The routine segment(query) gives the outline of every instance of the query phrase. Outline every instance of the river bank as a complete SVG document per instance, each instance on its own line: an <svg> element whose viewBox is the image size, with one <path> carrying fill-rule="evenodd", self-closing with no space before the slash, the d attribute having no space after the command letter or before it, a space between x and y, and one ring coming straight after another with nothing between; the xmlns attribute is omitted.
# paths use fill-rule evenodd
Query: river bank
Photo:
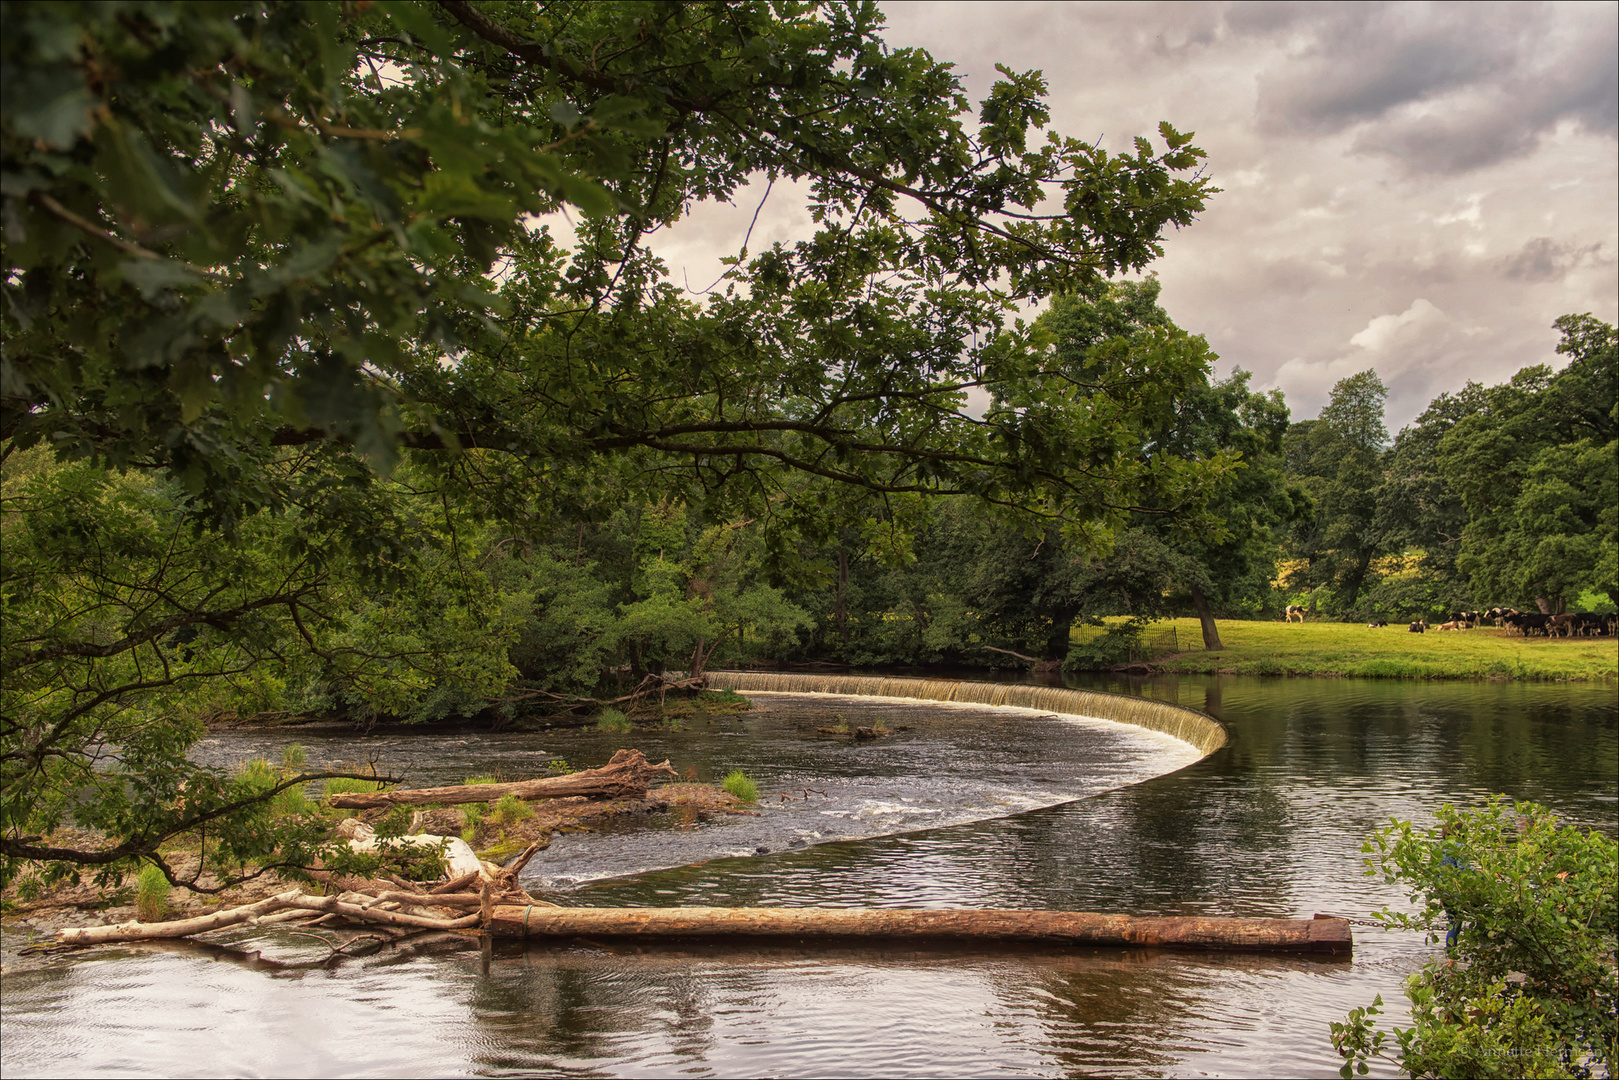
<svg viewBox="0 0 1619 1080"><path fill-rule="evenodd" d="M1201 649L1201 631L1197 619L1175 619L1153 624L1147 635L1150 639L1172 626L1181 651L1153 659L1152 668L1165 673L1188 674L1321 676L1367 678L1604 682L1619 680L1619 641L1613 638L1526 638L1492 627L1411 634L1404 624L1372 629L1364 625L1332 622L1295 623L1216 620L1224 650L1210 653Z"/></svg>

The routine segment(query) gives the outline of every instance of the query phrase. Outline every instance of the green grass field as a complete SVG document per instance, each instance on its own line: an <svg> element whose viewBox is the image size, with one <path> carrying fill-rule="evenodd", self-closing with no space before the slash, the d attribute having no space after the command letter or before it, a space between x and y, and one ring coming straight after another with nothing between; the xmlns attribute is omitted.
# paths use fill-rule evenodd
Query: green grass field
<svg viewBox="0 0 1619 1080"><path fill-rule="evenodd" d="M1173 625L1181 648L1187 651L1157 659L1154 666L1170 672L1296 675L1330 675L1385 678L1442 678L1604 681L1619 681L1619 642L1614 638L1522 638L1488 626L1465 631L1409 633L1404 624L1371 630L1362 624L1217 621L1224 650L1215 654L1202 651L1199 625L1196 619L1178 619L1154 624L1146 634L1150 641L1167 625Z"/></svg>

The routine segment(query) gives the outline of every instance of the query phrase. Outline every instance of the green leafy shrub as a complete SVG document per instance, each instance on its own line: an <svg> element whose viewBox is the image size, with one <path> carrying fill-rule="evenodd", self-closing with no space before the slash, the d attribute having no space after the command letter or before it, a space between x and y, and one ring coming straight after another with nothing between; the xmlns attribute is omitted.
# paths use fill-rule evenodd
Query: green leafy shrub
<svg viewBox="0 0 1619 1080"><path fill-rule="evenodd" d="M742 770L733 770L722 780L721 785L723 789L744 802L756 802L758 798L758 791L757 786Z"/></svg>
<svg viewBox="0 0 1619 1080"><path fill-rule="evenodd" d="M1597 832L1564 825L1544 806L1493 797L1482 809L1464 812L1442 807L1439 829L1421 830L1398 820L1366 841L1368 873L1405 886L1420 909L1414 916L1383 911L1379 916L1387 925L1427 930L1435 942L1447 931L1455 935L1445 957L1433 959L1406 982L1415 1027L1394 1030L1399 1066L1412 1076L1514 1077L1591 1075L1595 1065L1611 1076L1618 1056L1615 1017L1619 986L1613 959L1619 935L1619 845ZM1332 1044L1344 1059L1341 1075L1366 1074L1370 1057L1389 1057L1387 1033L1374 1027L1382 1005L1380 995L1370 1007L1351 1011L1345 1022L1332 1024Z"/></svg>
<svg viewBox="0 0 1619 1080"><path fill-rule="evenodd" d="M508 793L495 802L491 808L490 819L502 825L509 825L535 816L535 812L526 802L515 795Z"/></svg>
<svg viewBox="0 0 1619 1080"><path fill-rule="evenodd" d="M136 907L138 920L145 922L159 922L169 910L170 885L162 870L156 864L146 863L137 875L136 892Z"/></svg>
<svg viewBox="0 0 1619 1080"><path fill-rule="evenodd" d="M597 720L597 729L603 732L614 733L627 733L633 730L633 725L626 715L615 709L608 708L603 710Z"/></svg>
<svg viewBox="0 0 1619 1080"><path fill-rule="evenodd" d="M557 758L559 759L551 759L547 764L547 771L562 774L570 774L576 771L565 759Z"/></svg>

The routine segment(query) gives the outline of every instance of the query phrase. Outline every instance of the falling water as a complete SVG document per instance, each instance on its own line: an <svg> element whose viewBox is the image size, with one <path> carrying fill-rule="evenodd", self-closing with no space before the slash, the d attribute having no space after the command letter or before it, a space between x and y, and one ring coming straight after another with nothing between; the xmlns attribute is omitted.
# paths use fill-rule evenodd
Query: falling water
<svg viewBox="0 0 1619 1080"><path fill-rule="evenodd" d="M1114 721L1163 733L1196 747L1204 757L1227 744L1226 730L1211 716L1187 707L1141 697L1049 686L900 677L723 671L710 671L706 676L710 687L737 691L815 693L943 701L1037 709L1059 714Z"/></svg>

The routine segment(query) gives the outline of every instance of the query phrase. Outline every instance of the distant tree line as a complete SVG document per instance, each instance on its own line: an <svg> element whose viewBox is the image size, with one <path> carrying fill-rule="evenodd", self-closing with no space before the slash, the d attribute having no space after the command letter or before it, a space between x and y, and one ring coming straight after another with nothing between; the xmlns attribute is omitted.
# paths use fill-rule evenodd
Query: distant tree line
<svg viewBox="0 0 1619 1080"><path fill-rule="evenodd" d="M1459 391L1442 393L1388 445L1383 419L1384 386L1372 371L1341 380L1319 419L1293 424L1285 440L1288 477L1308 492L1311 510L1295 522L1284 540L1284 581L1289 597L1327 615L1346 618L1439 616L1454 611L1506 606L1549 614L1582 607L1611 612L1619 601L1616 537L1619 532L1619 456L1615 329L1589 315L1569 315L1556 320L1567 365L1556 373L1547 365L1526 366L1504 385L1487 387L1471 381Z"/></svg>

